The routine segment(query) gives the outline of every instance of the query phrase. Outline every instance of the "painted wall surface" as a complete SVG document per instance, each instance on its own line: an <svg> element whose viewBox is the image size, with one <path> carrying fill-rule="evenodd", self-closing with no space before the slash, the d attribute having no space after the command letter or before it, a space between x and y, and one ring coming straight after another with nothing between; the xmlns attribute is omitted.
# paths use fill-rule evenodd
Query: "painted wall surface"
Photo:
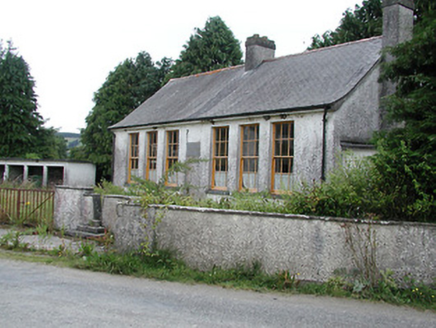
<svg viewBox="0 0 436 328"><path fill-rule="evenodd" d="M114 171L112 179L114 184L117 185L122 186L126 184L128 178L127 176L128 154L128 144L129 146L128 134L124 131L120 131L115 134L114 144L114 148L113 163Z"/></svg>
<svg viewBox="0 0 436 328"><path fill-rule="evenodd" d="M82 186L83 187L95 185L96 173L96 168L94 164L90 163L58 160L60 161L52 160L38 160L16 159L0 159L0 164L3 168L2 173L4 174L0 177L0 181L9 179L9 167L14 167L15 171L20 173L21 179L25 180L29 178L31 168L40 168L43 187L47 185L50 179L50 175L49 171L52 169L60 169L64 172L60 177L62 181L60 184L68 186L78 187Z"/></svg>
<svg viewBox="0 0 436 328"><path fill-rule="evenodd" d="M200 196L209 191L211 187L213 127L229 126L228 176L227 185L227 191L233 191L238 190L238 186L240 170L240 159L241 126L245 124L259 124L259 165L258 178L259 191L270 190L271 186L272 143L273 123L278 122L293 121L295 128L294 151L294 169L292 177L294 181L321 179L323 115L323 110L313 110L309 112L298 112L281 116L253 117L238 119L217 120L213 122L200 122L187 124L171 125L155 128L136 130L121 130L115 131L116 137L114 163L114 173L113 182L117 185L125 185L128 177L128 159L129 133L139 133L139 163L138 176L145 178L146 148L146 132L151 131L158 131L157 172L158 180L164 176L165 159L166 131L177 129L179 133L179 161L196 159L201 161L194 164L186 176L180 173L178 177L179 185L188 183L197 187L197 191Z"/></svg>
<svg viewBox="0 0 436 328"><path fill-rule="evenodd" d="M342 151L341 142L368 143L372 137L374 132L380 129L380 120L379 97L381 85L378 82L380 68L376 67L362 80L358 87L350 93L337 110L329 112L327 116L327 140L326 165L327 171L333 168Z"/></svg>
<svg viewBox="0 0 436 328"><path fill-rule="evenodd" d="M67 162L65 164L64 181L64 185L71 186L94 186L96 177L96 166L91 163L77 163Z"/></svg>

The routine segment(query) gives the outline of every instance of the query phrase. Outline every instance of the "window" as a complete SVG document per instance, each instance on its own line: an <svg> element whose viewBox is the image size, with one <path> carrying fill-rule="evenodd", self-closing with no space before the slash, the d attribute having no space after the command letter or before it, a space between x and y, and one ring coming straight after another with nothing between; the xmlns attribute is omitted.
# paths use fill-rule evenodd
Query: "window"
<svg viewBox="0 0 436 328"><path fill-rule="evenodd" d="M227 189L228 160L228 151L229 131L229 127L217 127L213 129L213 143L212 166L212 189L223 190Z"/></svg>
<svg viewBox="0 0 436 328"><path fill-rule="evenodd" d="M258 163L259 134L259 125L255 124L256 125L246 125L241 127L241 147L240 166L239 189L240 190L246 189L253 192L257 191L258 187L257 183Z"/></svg>
<svg viewBox="0 0 436 328"><path fill-rule="evenodd" d="M132 178L132 176L136 176L138 170L139 164L139 133L133 133L129 135L130 137L129 157L128 178L128 182L131 182Z"/></svg>
<svg viewBox="0 0 436 328"><path fill-rule="evenodd" d="M146 175L146 179L152 181L157 182L157 172L156 168L157 164L157 131L147 132L147 152Z"/></svg>
<svg viewBox="0 0 436 328"><path fill-rule="evenodd" d="M165 165L166 179L165 184L169 186L177 186L177 172L170 172L170 171L174 164L178 162L179 137L177 129L176 131L167 131L166 157L166 167Z"/></svg>
<svg viewBox="0 0 436 328"><path fill-rule="evenodd" d="M290 190L291 186L291 180L293 168L294 156L294 122L282 122L273 124L273 147L272 170L272 192L278 192L281 190Z"/></svg>

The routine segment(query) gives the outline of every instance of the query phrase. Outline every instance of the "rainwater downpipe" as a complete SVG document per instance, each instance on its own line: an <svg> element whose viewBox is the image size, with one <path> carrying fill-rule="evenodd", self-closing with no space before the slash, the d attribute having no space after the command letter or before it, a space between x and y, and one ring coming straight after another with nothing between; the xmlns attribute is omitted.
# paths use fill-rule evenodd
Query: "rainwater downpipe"
<svg viewBox="0 0 436 328"><path fill-rule="evenodd" d="M324 109L323 117L322 122L323 126L322 139L322 154L321 173L321 180L324 181L325 181L326 173L326 144L327 140L326 135L326 125L327 117L326 119L328 108L329 110L330 106L326 106Z"/></svg>

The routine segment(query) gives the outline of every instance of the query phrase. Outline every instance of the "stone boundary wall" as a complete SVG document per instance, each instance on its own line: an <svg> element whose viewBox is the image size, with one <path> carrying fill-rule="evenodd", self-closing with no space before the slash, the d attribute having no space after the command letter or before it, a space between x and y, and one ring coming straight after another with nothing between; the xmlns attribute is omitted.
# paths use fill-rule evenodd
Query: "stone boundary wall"
<svg viewBox="0 0 436 328"><path fill-rule="evenodd" d="M351 272L360 265L365 258L370 258L371 244L376 246L372 248L375 252L375 258L379 270L392 270L396 278L400 279L409 274L418 281L433 283L436 276L436 224L427 224L387 222L369 223L356 220L251 212L205 209L171 206L166 211L157 227L155 236L158 248L171 249L190 266L204 270L211 269L214 265L227 268L259 262L267 273L275 273L282 270L289 270L291 274L300 273L299 279L315 281L325 281L333 275L336 270Z"/></svg>
<svg viewBox="0 0 436 328"><path fill-rule="evenodd" d="M115 237L117 248L122 251L136 250L147 245L154 245L159 249L170 249L190 266L204 271L216 266L226 268L251 265L256 262L261 264L265 272L272 273L287 269L292 274L300 273L299 279L314 281L325 281L333 275L336 270L351 272L366 258L375 257L379 270L392 270L396 278L400 279L407 275L425 283L433 283L436 276L436 224L428 224L404 222L380 222L370 223L363 221L346 219L225 210L171 206L166 208L156 205L150 206L145 215L141 206L132 198L120 196L105 196L103 202L102 217L103 225L112 231ZM70 226L65 221L72 216L67 214L64 218L64 226ZM86 208L82 212L87 213L86 207L88 202L82 200L81 204Z"/></svg>
<svg viewBox="0 0 436 328"><path fill-rule="evenodd" d="M90 187L80 187L56 186L55 190L54 207L54 222L55 228L65 230L66 232L75 230L79 224L83 224L93 219L94 214L93 201L91 195L94 189Z"/></svg>

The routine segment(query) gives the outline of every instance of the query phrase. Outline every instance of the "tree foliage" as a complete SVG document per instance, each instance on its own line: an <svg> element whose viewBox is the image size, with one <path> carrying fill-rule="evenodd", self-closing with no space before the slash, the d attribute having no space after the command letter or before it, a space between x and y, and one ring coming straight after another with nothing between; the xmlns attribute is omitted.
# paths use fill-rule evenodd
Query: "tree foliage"
<svg viewBox="0 0 436 328"><path fill-rule="evenodd" d="M234 37L233 33L219 16L215 16L208 19L203 29L196 28L195 32L184 46L185 49L180 53L180 58L176 60L167 79L180 77L242 64L242 52L240 46L240 42Z"/></svg>
<svg viewBox="0 0 436 328"><path fill-rule="evenodd" d="M394 122L398 122L398 127L382 134L378 139L379 147L379 153L375 159L375 163L383 179L380 188L395 199L395 207L408 216L413 217L419 214L422 219L430 220L436 216L436 141L436 4L429 2L421 1L421 11L414 29L413 38L409 41L398 45L388 50L394 57L393 61L386 62L383 67L383 78L396 83L396 92L387 98L387 107L389 116Z"/></svg>
<svg viewBox="0 0 436 328"><path fill-rule="evenodd" d="M22 57L18 55L10 41L5 49L0 41L0 107L1 111L0 120L0 156L5 157L50 158L48 159L63 158L67 155L63 139L56 136L56 131L52 128L45 128L42 116L38 113L36 95L34 91L35 84L28 65Z"/></svg>
<svg viewBox="0 0 436 328"><path fill-rule="evenodd" d="M354 11L347 9L344 13L339 26L333 31L330 30L325 32L321 35L317 34L312 37L312 43L308 50L315 49L358 40L380 35L382 34L383 24L382 18L383 14L382 5L382 0L364 0L361 7L356 4ZM421 19L422 15L432 9L435 5L434 0L414 0L415 10L414 9L415 21L418 23Z"/></svg>
<svg viewBox="0 0 436 328"><path fill-rule="evenodd" d="M114 71L110 73L102 86L94 95L94 101L95 105L86 119L87 127L81 131L81 138L82 146L74 148L69 155L74 159L89 160L97 165L97 179L109 179L111 174L112 146L112 134L107 128L121 120L157 91L169 79L230 66L242 63L242 52L239 45L239 41L234 38L233 34L219 17L212 17L207 21L204 29L196 29L196 34L192 35L180 57L173 66L171 59L165 58L155 65L148 53L142 52L134 59L127 59L116 67Z"/></svg>
<svg viewBox="0 0 436 328"><path fill-rule="evenodd" d="M94 95L94 101L95 105L86 118L87 127L81 131L81 139L83 147L79 149L75 149L71 154L72 158L85 160L89 160L97 165L97 178L110 178L111 172L112 148L112 134L107 128L121 120L148 98L158 91L162 84L164 78L168 71L171 64L170 60L166 58L155 64L148 53L140 52L135 59L127 59L116 67L114 71L110 72L106 80L102 86Z"/></svg>
<svg viewBox="0 0 436 328"><path fill-rule="evenodd" d="M312 43L309 49L314 49L362 39L374 36L381 35L382 31L382 11L381 0L364 0L362 6L356 5L354 11L347 9L344 13L339 26L333 31L327 31L321 35L316 35L312 37Z"/></svg>

